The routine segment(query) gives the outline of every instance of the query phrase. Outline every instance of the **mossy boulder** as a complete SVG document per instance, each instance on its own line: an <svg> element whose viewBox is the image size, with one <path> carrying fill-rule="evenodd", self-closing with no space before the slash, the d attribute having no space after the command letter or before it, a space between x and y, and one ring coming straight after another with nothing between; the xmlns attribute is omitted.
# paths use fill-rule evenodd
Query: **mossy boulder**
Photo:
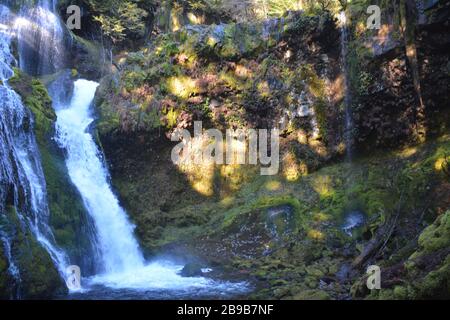
<svg viewBox="0 0 450 320"><path fill-rule="evenodd" d="M420 234L416 251L403 262L399 265L387 266L381 272L385 275L382 281L382 289L369 291L365 285L366 279L365 277L354 284L352 290L353 298L382 299L380 300L393 299L403 300L408 299L448 299L450 294L450 249L449 226L450 210L441 215L429 226ZM392 280L393 275L402 281ZM391 282L398 283L398 285L390 285Z"/></svg>
<svg viewBox="0 0 450 320"><path fill-rule="evenodd" d="M417 251L413 253L406 263L407 272L411 279L411 283L408 291L411 296L418 299L425 299L429 298L446 299L450 298L450 210L438 217L435 222L423 231L419 238L419 247Z"/></svg>
<svg viewBox="0 0 450 320"><path fill-rule="evenodd" d="M35 238L34 234L30 231L28 227L23 225L18 216L15 207L9 206L5 212L6 218L1 221L1 228L7 231L9 237L10 251L11 258L18 270L19 284L9 273L9 271L2 272L2 276L0 280L7 284L6 291L0 290L1 295L9 295L9 298L13 298L20 297L24 299L39 299L54 298L59 295L67 293L67 288L48 252L44 248ZM0 264L5 271L9 266L5 260L5 264ZM0 251L0 262L3 258L3 251Z"/></svg>
<svg viewBox="0 0 450 320"><path fill-rule="evenodd" d="M21 286L22 298L27 299L41 299L52 298L67 293L67 288L61 276L56 269L54 263L49 255L41 245L37 243L32 235L27 233L19 235L18 243L13 245L14 255L17 260L17 265L20 271L21 279Z"/></svg>
<svg viewBox="0 0 450 320"><path fill-rule="evenodd" d="M306 290L298 294L293 297L293 300L330 300L330 296L327 292L320 290Z"/></svg>
<svg viewBox="0 0 450 320"><path fill-rule="evenodd" d="M434 223L423 231L419 238L418 242L420 250L410 257L411 260L417 259L421 256L441 250L446 249L450 247L450 211L447 211L446 213L438 217Z"/></svg>

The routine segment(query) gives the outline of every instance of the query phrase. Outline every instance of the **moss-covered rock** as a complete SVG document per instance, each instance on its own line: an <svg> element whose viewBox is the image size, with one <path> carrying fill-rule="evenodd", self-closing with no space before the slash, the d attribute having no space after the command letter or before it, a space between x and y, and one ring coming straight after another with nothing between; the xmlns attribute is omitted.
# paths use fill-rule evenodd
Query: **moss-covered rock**
<svg viewBox="0 0 450 320"><path fill-rule="evenodd" d="M410 257L411 260L417 259L421 256L424 255L439 251L440 250L449 248L450 243L450 211L440 216L439 216L435 222L430 226L423 231L419 238L418 242L420 250Z"/></svg>
<svg viewBox="0 0 450 320"><path fill-rule="evenodd" d="M1 295L8 295L8 298L38 299L53 298L67 292L67 288L48 252L38 242L30 230L22 224L14 207L10 206L5 212L6 218L1 220L1 228L8 231L11 258L19 272L17 276L19 280L13 278L9 271L5 270L10 267L7 262L4 266L5 273L2 272L1 280L6 284L5 290L0 290Z"/></svg>
<svg viewBox="0 0 450 320"><path fill-rule="evenodd" d="M290 136L295 137L298 129L304 124L305 137L316 139L316 147L321 137L325 142L332 133L328 123L336 111L328 104L326 82L336 72L322 60L327 52L334 37L339 38L332 17L326 14L320 17L293 13L285 20L184 27L174 34L164 34L156 38L150 46L140 51L118 56L115 64L118 68L104 79L97 94L100 136L116 133L154 133L157 129L171 133L177 126L190 127L194 119L203 120L207 125L221 128L232 127L278 127L281 120L285 129L291 128ZM313 41L322 50L314 51L311 47L299 45L307 41ZM326 56L337 61L336 51ZM306 105L308 110L298 111L300 104ZM317 116L320 138L314 121ZM310 54L306 58L302 50ZM304 72L296 72L300 66ZM315 62L321 66L313 67Z"/></svg>
<svg viewBox="0 0 450 320"><path fill-rule="evenodd" d="M0 248L0 298L1 300L5 300L9 299L14 296L12 290L11 285L11 279L8 268L8 263L4 249L3 245L1 245Z"/></svg>
<svg viewBox="0 0 450 320"><path fill-rule="evenodd" d="M369 299L397 299L401 300L410 299L448 299L450 292L449 288L450 280L450 245L448 220L450 216L450 211L437 217L436 221L429 226L420 234L416 251L398 265L390 267L386 267L382 273L384 277L381 290L374 290L371 292L365 288L365 278L355 283L352 289L353 297L358 298L365 297ZM391 277L396 277L397 279L393 281ZM392 282L399 285L391 285Z"/></svg>
<svg viewBox="0 0 450 320"><path fill-rule="evenodd" d="M303 292L294 296L293 299L296 300L330 300L330 298L329 294L323 291L319 290L307 290Z"/></svg>
<svg viewBox="0 0 450 320"><path fill-rule="evenodd" d="M419 247L417 251L413 253L406 263L406 268L411 282L408 288L408 292L411 297L418 299L434 298L435 299L448 299L450 295L450 210L438 217L434 223L423 231L418 240Z"/></svg>
<svg viewBox="0 0 450 320"><path fill-rule="evenodd" d="M351 298L351 285L363 274L362 265L369 262L378 263L381 255L393 281L380 295L386 298L412 297L410 289L394 281L403 270L397 270L417 248L415 237L449 205L444 199L449 193L444 174L445 150L449 150L448 136L397 152L378 154L373 150L349 163L329 162L345 152L343 99L345 95L339 47L339 33L334 20L327 14L312 16L293 13L282 19L269 22L185 27L174 33L160 35L145 49L116 57L114 72L103 79L96 98L97 103L99 136L111 168L113 182L124 204L137 225L137 233L148 253L171 250L198 254L212 263L252 278L259 285L254 297L289 298L305 292L305 297ZM376 31L367 32L361 23L367 19L365 1L359 1L348 5L351 18L348 64L355 122L357 146L396 145L401 141L415 142L412 109L415 102L413 86L403 52L395 46L375 52ZM174 165L169 161L172 145L164 138L176 129L191 129L194 120L203 120L204 127L227 128L282 128L281 148L282 164L280 174L273 177L261 177L247 166L194 166L187 168ZM342 229L346 214L353 211L363 212L367 220L351 236ZM362 281L354 285L354 298L372 297ZM292 214L280 213L276 219L268 218L268 211L287 206ZM446 58L434 52L435 64L440 66ZM441 81L440 90L444 90L447 82L435 74ZM375 106L383 100L383 107Z"/></svg>
<svg viewBox="0 0 450 320"><path fill-rule="evenodd" d="M34 116L34 127L36 134L38 140L48 139L53 131L53 124L56 119L56 115L52 107L52 101L48 94L47 89L41 81L26 74L18 69L15 69L15 74L9 81L9 83L12 87L23 99L24 103L32 112Z"/></svg>
<svg viewBox="0 0 450 320"><path fill-rule="evenodd" d="M25 299L41 299L52 298L68 292L65 283L56 269L53 261L45 250L34 238L32 234L21 234L17 243L13 245L14 255L17 260L17 267L19 268L21 277L21 297Z"/></svg>

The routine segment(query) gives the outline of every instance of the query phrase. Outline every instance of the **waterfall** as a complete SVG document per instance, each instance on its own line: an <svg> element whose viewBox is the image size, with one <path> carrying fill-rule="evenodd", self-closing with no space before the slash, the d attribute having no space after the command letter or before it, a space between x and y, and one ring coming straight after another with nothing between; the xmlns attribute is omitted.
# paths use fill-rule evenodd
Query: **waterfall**
<svg viewBox="0 0 450 320"><path fill-rule="evenodd" d="M353 157L353 131L354 127L351 106L351 99L350 86L348 74L348 68L347 57L348 51L349 33L346 12L342 11L339 16L339 19L341 23L341 53L342 65L344 80L344 102L345 118L344 137L346 148L346 152L348 160L351 161Z"/></svg>
<svg viewBox="0 0 450 320"><path fill-rule="evenodd" d="M16 62L10 51L12 33L10 27L11 15L8 8L0 5L0 138L0 213L3 219L8 206L12 206L16 212L23 228L29 228L43 247L47 250L62 276L67 265L67 259L64 253L57 247L51 230L48 224L49 218L49 212L46 194L46 185L40 160L40 156L33 129L34 124L32 114L23 104L19 96L8 84L8 80L13 74L12 68ZM11 237L6 230L0 230L0 236L4 245L9 264L10 273L16 281L20 281L20 273L14 263L14 258L10 252L11 245L10 241Z"/></svg>
<svg viewBox="0 0 450 320"><path fill-rule="evenodd" d="M91 108L98 83L85 80L77 80L74 84L74 90L72 99L68 106L57 106L57 132L56 139L60 146L66 150L66 163L70 177L82 196L85 205L95 224L97 236L96 241L100 251L99 261L102 272L88 280L88 285L101 285L115 289L176 290L186 290L192 288L214 290L221 292L246 290L246 285L241 283L233 284L226 282L218 282L201 277L185 278L178 274L184 266L165 261L158 261L151 263L146 263L133 233L135 228L130 222L125 211L121 207L109 184L109 175L102 159L102 155L89 131L94 120Z"/></svg>
<svg viewBox="0 0 450 320"><path fill-rule="evenodd" d="M9 274L20 284L20 270L16 266L11 248L12 235L2 228L2 220L7 218L5 213L12 205L22 225L30 229L41 245L47 250L62 276L65 276L68 259L65 253L57 247L49 223L50 212L48 207L46 185L33 128L33 115L23 104L18 94L8 86L8 80L13 74L12 66L18 66L31 75L43 75L63 71L65 66L65 30L55 12L56 1L41 0L36 7L25 7L13 20L6 6L0 6L0 188L0 238L9 266ZM247 290L246 284L240 283L217 282L203 277L184 278L178 274L184 266L165 261L146 262L134 234L134 228L113 192L109 182L109 175L101 153L89 131L94 120L91 110L92 103L98 84L92 81L82 80L65 82L61 76L50 87L57 118L55 140L66 153L66 161L69 177L79 192L94 225L95 232L89 239L95 248L92 258L99 272L96 276L86 278L83 287L94 285L117 289L144 289L148 292L156 290L172 290L185 292L191 289L201 289L217 294ZM15 60L10 51L11 36L18 36L19 63ZM71 98L65 98L72 93Z"/></svg>
<svg viewBox="0 0 450 320"><path fill-rule="evenodd" d="M134 227L128 220L126 214L119 204L108 183L108 173L101 159L101 155L93 138L88 130L94 119L91 114L90 109L98 84L87 80L79 80L75 82L73 98L68 108L57 110L57 140L62 148L67 151L67 158L66 162L71 179L80 192L88 211L94 220L97 231L98 243L100 247L102 268L106 273L121 272L143 266L144 260L133 234Z"/></svg>
<svg viewBox="0 0 450 320"><path fill-rule="evenodd" d="M65 51L65 30L58 16L55 12L56 5L56 1L40 0L37 6L33 7L25 7L21 9L20 15L15 21L15 27L18 39L18 49L20 53L20 59L19 64L21 69L32 75L39 75L55 73L63 68L66 64Z"/></svg>

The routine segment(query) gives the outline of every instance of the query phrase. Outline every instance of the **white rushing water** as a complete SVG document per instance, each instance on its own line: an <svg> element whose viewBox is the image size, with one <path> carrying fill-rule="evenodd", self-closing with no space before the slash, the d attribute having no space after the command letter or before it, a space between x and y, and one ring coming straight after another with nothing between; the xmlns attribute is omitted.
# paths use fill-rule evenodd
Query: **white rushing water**
<svg viewBox="0 0 450 320"><path fill-rule="evenodd" d="M67 257L56 245L49 223L49 211L47 199L46 184L40 159L40 155L33 130L34 124L32 114L23 104L19 95L8 85L8 81L14 74L12 67L17 64L10 50L11 40L13 34L11 24L14 18L7 7L0 5L0 152L0 185L2 190L0 194L0 211L3 211L8 198L13 200L14 207L21 222L29 228L43 247L47 250L62 276L64 274L67 263ZM0 234L9 262L9 271L15 279L19 281L19 271L15 265L8 241L10 237L4 229ZM8 191L12 186L12 190L8 196Z"/></svg>
<svg viewBox="0 0 450 320"><path fill-rule="evenodd" d="M133 233L134 227L128 219L125 211L121 207L108 182L108 172L102 160L102 156L92 136L89 132L89 128L94 120L90 109L98 84L94 82L85 80L77 80L74 85L74 91L72 101L68 107L57 110L57 141L67 152L67 158L66 162L71 179L80 192L87 208L95 223L97 235L97 242L100 247L101 261L104 272L87 280L89 285L102 285L115 289L125 288L132 289L159 290L182 290L200 288L213 288L221 292L245 290L245 285L241 283L218 282L201 277L188 278L178 275L184 265L179 265L166 261L161 261L146 263Z"/></svg>
<svg viewBox="0 0 450 320"><path fill-rule="evenodd" d="M71 179L80 192L88 211L94 220L96 226L99 248L101 252L103 270L107 273L123 272L144 265L144 260L133 234L134 227L128 220L124 211L120 206L108 182L108 174L97 146L92 136L88 130L93 121L90 109L98 84L87 80L77 80L74 85L74 92L72 100L68 108L57 110L57 141L67 152L67 158L66 162L69 174Z"/></svg>
<svg viewBox="0 0 450 320"><path fill-rule="evenodd" d="M36 6L24 6L21 10L20 15L16 17L14 24L14 28L17 34L18 40L18 49L20 53L19 65L21 69L33 75L40 75L54 73L62 69L65 64L65 37L64 28L60 19L56 13L56 1L40 0Z"/></svg>

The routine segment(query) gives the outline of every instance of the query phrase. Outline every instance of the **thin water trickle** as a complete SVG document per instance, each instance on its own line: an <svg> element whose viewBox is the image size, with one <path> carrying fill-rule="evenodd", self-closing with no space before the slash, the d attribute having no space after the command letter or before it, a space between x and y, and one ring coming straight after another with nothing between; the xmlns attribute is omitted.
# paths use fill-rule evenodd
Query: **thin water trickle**
<svg viewBox="0 0 450 320"><path fill-rule="evenodd" d="M362 212L358 211L352 211L347 214L345 218L344 224L342 225L342 229L348 236L352 237L353 235L353 231L358 228L364 225L365 221L365 216Z"/></svg>
<svg viewBox="0 0 450 320"><path fill-rule="evenodd" d="M353 132L354 128L353 121L351 106L351 96L349 79L348 72L348 66L347 59L348 51L349 33L346 12L342 11L339 16L339 18L341 25L340 29L341 31L341 61L342 66L344 81L344 111L345 115L344 132L344 139L346 147L346 152L348 161L352 161L353 155Z"/></svg>

